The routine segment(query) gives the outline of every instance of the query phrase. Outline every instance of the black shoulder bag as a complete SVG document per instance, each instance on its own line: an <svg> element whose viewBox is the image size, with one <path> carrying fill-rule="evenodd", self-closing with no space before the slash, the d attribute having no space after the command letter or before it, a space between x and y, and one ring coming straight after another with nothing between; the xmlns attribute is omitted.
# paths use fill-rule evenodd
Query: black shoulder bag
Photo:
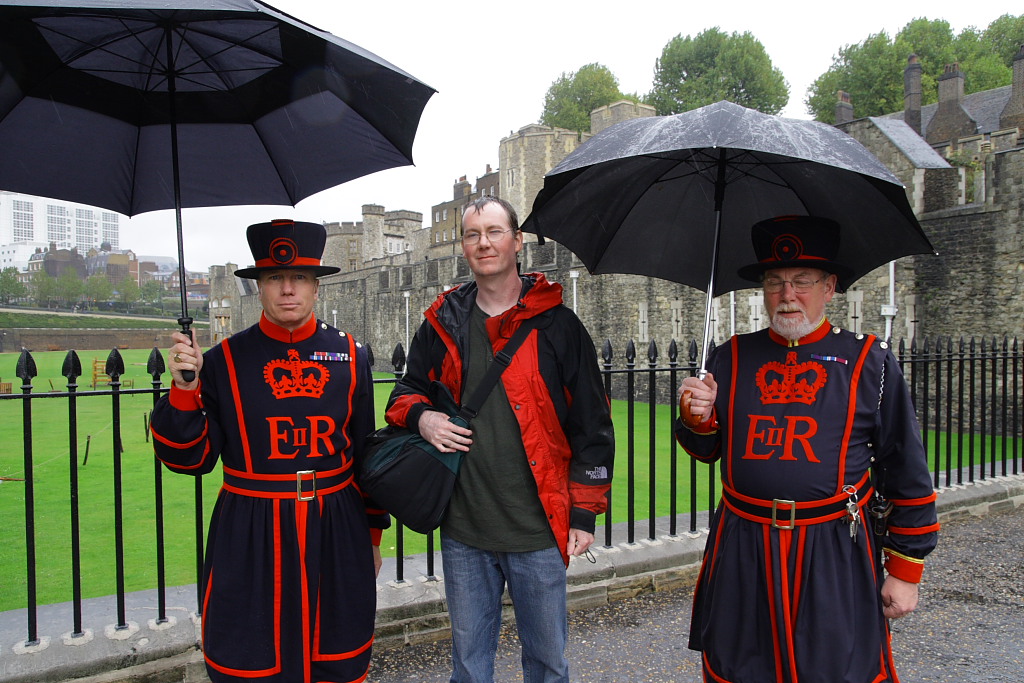
<svg viewBox="0 0 1024 683"><path fill-rule="evenodd" d="M389 425L374 432L365 438L367 446L360 475L361 489L405 526L420 533L428 534L439 526L444 518L465 451L443 453L417 433ZM453 415L454 403L450 399L447 413L451 422L468 428L520 345L535 326L531 318L523 322L502 350L495 354L493 362L468 400ZM434 408L445 408L441 401L435 401Z"/></svg>

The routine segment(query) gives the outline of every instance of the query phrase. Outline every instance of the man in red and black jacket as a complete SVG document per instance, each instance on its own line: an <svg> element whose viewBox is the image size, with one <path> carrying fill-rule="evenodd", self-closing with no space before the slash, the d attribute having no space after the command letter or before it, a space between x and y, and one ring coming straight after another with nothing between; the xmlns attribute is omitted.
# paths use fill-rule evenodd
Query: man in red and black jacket
<svg viewBox="0 0 1024 683"><path fill-rule="evenodd" d="M407 372L390 397L386 421L415 430L443 452L466 451L441 535L445 591L452 623L453 683L491 681L501 618L501 597L506 583L516 612L526 680L568 681L565 574L570 556L582 555L594 541L595 516L605 511L614 458L614 441L608 399L603 389L593 342L578 318L562 304L561 285L548 282L542 274L518 275L517 256L523 241L514 209L505 201L489 195L469 204L464 211L462 244L474 281L444 292L429 309L411 345ZM535 325L468 429L457 426L429 403L430 384L439 380L458 403L474 390L493 358L526 319Z"/></svg>
<svg viewBox="0 0 1024 683"><path fill-rule="evenodd" d="M154 408L151 423L157 457L173 472L195 476L211 472L220 460L224 481L210 521L203 577L202 641L207 671L212 682L258 680L267 683L306 683L365 680L373 638L381 531L389 524L388 515L364 499L353 480L362 458L365 437L374 427L372 378L366 347L312 315L321 277L340 269L320 264L327 233L322 225L281 220L249 226L247 236L256 264L234 274L257 281L263 311L260 321L203 353L188 336L176 331L169 355L173 386Z"/></svg>

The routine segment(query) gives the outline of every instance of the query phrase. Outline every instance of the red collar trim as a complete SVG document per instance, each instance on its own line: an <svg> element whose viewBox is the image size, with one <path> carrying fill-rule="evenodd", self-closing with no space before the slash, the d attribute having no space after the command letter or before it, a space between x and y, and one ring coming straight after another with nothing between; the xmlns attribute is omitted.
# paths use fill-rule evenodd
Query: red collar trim
<svg viewBox="0 0 1024 683"><path fill-rule="evenodd" d="M263 333L275 340L286 343L296 343L309 338L315 333L317 325L315 316L311 315L307 322L295 330L290 331L270 321L266 316L264 311L261 315L259 323L260 328Z"/></svg>
<svg viewBox="0 0 1024 683"><path fill-rule="evenodd" d="M773 329L769 328L769 335L772 340L781 345L789 347L809 344L819 341L827 335L831 328L831 326L827 318L823 318L819 326L813 331L807 335L797 340L790 340L776 333Z"/></svg>

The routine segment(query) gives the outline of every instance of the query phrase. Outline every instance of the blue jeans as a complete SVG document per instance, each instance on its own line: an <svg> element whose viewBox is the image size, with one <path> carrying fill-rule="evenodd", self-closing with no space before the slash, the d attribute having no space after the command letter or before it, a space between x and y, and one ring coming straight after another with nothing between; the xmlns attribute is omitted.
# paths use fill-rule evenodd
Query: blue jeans
<svg viewBox="0 0 1024 683"><path fill-rule="evenodd" d="M562 555L556 547L530 552L500 552L486 551L461 543L442 534L441 541L444 582L452 628L452 683L491 683L500 631L502 594L506 583L512 600L522 652L523 683L568 683L568 662L564 654L567 638L566 577Z"/></svg>

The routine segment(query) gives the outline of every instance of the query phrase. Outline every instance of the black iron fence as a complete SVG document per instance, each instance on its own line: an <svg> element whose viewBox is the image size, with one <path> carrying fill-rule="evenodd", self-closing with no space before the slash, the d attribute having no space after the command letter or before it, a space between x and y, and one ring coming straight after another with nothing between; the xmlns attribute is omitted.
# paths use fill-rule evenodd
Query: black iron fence
<svg viewBox="0 0 1024 683"><path fill-rule="evenodd" d="M27 350L19 356L16 373L22 385L11 384L10 393L0 395L0 416L9 423L16 423L20 401L21 439L2 444L7 456L0 460L1 494L8 494L13 486L23 486L24 552L18 560L0 562L0 571L12 572L25 589L17 608L26 610L26 645L37 641L38 580L50 577L37 562L37 529L41 517L36 505L35 464L53 453L36 453L33 429L40 424L54 430L54 412L67 415L68 503L71 593L59 601L71 600L71 635L82 634L82 547L91 545L89 534L81 529L79 470L82 447L78 441L81 401L102 399L111 441L110 486L113 496L112 533L114 537L112 556L104 559L113 575L118 628L126 628L126 573L137 560L126 560L124 511L126 499L152 506L153 536L145 541L155 570L157 599L157 623L166 621L166 534L168 510L162 468L149 451L131 454L151 464L152 476L142 492L124 482L123 400L142 395L152 404L164 390L165 367L160 352L154 348L146 365L151 387L126 387L124 361L116 348L103 364L104 388L78 391L83 370L76 351L67 352L61 371L67 387L35 392L36 362ZM616 472L600 543L635 542L638 533L654 540L656 522L667 523L670 535L694 531L716 502L717 469L701 465L678 449L670 431L678 410L673 397L681 379L697 371L697 344L691 341L683 359L674 340L663 358L652 341L644 358L639 358L631 341L617 365L610 341L603 345L600 361L607 394L612 397L617 446ZM1021 463L1021 356L1016 338L954 340L943 338L898 346L897 357L912 392L937 488L1017 473ZM423 563L426 576L434 576L435 535L413 540L400 525L394 526L395 581L404 581L407 562ZM210 497L198 477L188 497L187 525L194 531L194 574L198 591ZM374 380L382 384L394 383L405 362L400 345L393 355L394 377ZM426 553L407 556L409 546L425 547ZM10 453L21 446L20 471ZM17 519L5 518L7 529L17 529ZM85 443L83 465L88 461L90 443ZM63 431L63 417L55 421Z"/></svg>

